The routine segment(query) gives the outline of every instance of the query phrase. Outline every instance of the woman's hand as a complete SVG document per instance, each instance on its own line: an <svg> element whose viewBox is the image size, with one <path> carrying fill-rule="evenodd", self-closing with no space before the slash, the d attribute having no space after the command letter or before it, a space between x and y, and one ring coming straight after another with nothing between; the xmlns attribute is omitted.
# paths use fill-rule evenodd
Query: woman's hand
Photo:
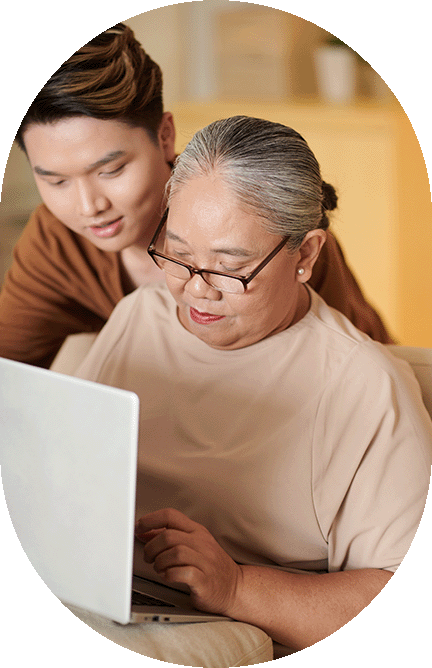
<svg viewBox="0 0 432 668"><path fill-rule="evenodd" d="M352 570L321 574L313 573L292 573L266 566L237 565L203 526L193 521L177 510L164 509L144 516L136 524L136 537L145 543L145 560L151 563L167 584L182 583L189 585L194 605L199 609L224 615L261 628L273 639L294 649L304 649L333 633L353 618L370 603L392 576L391 572L375 569Z"/></svg>
<svg viewBox="0 0 432 668"><path fill-rule="evenodd" d="M163 509L149 514L139 519L136 524L135 534L137 539L145 543L144 553L146 562L153 564L155 570L167 584L180 583L187 584L191 591L192 603L199 609L219 614L230 616L230 611L234 606L236 595L242 576L241 568L221 547L205 527L191 520L181 512L174 509Z"/></svg>

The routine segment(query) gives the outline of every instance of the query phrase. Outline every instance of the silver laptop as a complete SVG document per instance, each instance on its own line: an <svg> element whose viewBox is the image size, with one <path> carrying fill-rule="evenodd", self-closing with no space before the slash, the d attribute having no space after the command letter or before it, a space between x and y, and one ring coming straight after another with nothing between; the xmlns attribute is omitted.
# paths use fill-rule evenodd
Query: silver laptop
<svg viewBox="0 0 432 668"><path fill-rule="evenodd" d="M0 464L5 497L15 530L23 548L34 568L54 594L64 603L97 613L122 624L150 622L170 623L227 620L227 618L200 612L193 608L188 593L151 580L151 569L143 563L139 575L133 573L136 469L137 461L139 400L134 393L0 358Z"/></svg>

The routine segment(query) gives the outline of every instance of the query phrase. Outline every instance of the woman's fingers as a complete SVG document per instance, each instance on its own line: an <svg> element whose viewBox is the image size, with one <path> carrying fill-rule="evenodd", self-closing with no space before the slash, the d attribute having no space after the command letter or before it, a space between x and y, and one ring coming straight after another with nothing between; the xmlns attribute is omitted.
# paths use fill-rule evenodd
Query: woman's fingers
<svg viewBox="0 0 432 668"><path fill-rule="evenodd" d="M162 532L164 531L164 529L152 530L144 532L141 532L136 526L135 531L135 537L139 540L145 543L149 542L151 540Z"/></svg>
<svg viewBox="0 0 432 668"><path fill-rule="evenodd" d="M205 527L189 518L179 511L172 509L163 509L144 516L137 522L136 529L137 536L145 537L144 557L147 562L152 563L155 569L167 583L183 583L190 587L193 604L201 609L224 614L228 614L235 598L241 569L223 549Z"/></svg>
<svg viewBox="0 0 432 668"><path fill-rule="evenodd" d="M153 565L156 572L161 573L170 568L177 567L189 567L194 568L198 571L203 571L202 556L194 549L185 545L177 544L170 548L164 550L155 557L153 561Z"/></svg>
<svg viewBox="0 0 432 668"><path fill-rule="evenodd" d="M190 538L190 534L181 531L170 529L165 529L147 543L144 549L145 560L151 564L160 555L173 548L176 549L179 555L182 553L182 548L191 544Z"/></svg>
<svg viewBox="0 0 432 668"><path fill-rule="evenodd" d="M169 528L181 530L187 532L193 531L199 525L181 512L175 509L167 508L152 512L139 519L136 524L136 530L140 533L144 533L156 529L167 529Z"/></svg>
<svg viewBox="0 0 432 668"><path fill-rule="evenodd" d="M197 582L203 575L192 566L173 566L161 572L163 574L163 578L166 584L171 585L178 584L180 583L189 587L192 595L192 600L196 603L198 603L197 607L210 610L205 604L201 606L199 604L199 600L194 596L194 592L199 591L199 586Z"/></svg>

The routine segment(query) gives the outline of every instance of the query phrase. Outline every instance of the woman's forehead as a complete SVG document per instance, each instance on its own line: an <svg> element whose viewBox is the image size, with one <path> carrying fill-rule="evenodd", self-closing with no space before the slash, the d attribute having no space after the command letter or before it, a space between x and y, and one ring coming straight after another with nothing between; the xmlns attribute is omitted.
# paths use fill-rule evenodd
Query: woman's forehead
<svg viewBox="0 0 432 668"><path fill-rule="evenodd" d="M220 225L215 225L214 220L210 221L206 216L201 217L199 223L190 217L184 220L174 214L168 218L165 237L168 242L180 244L192 251L208 251L214 254L221 254L244 258L252 258L258 256L274 242L274 237L265 230L252 219L242 218L237 218L234 225L230 225L230 221L221 221Z"/></svg>
<svg viewBox="0 0 432 668"><path fill-rule="evenodd" d="M275 239L264 227L262 219L241 205L239 201L223 180L212 177L202 176L190 180L181 188L177 190L170 200L169 211L166 228L166 235L170 240L185 242L192 245L201 242L206 242L207 246L216 252L225 252L228 248L233 252L229 254L253 255L257 246L266 247L269 239Z"/></svg>

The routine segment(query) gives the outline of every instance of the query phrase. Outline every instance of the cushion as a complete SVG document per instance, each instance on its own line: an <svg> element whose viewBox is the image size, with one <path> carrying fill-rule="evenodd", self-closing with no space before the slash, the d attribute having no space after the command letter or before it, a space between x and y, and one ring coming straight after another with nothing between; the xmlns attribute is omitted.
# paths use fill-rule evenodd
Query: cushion
<svg viewBox="0 0 432 668"><path fill-rule="evenodd" d="M272 640L265 632L251 625L234 621L176 624L160 624L160 623L120 625L103 617L67 604L72 613L103 636L123 647L145 656L174 664L210 668L227 668L233 666L247 666L273 660Z"/></svg>
<svg viewBox="0 0 432 668"><path fill-rule="evenodd" d="M421 388L424 404L432 418L432 349L416 347L393 345L387 345L386 348L395 356L403 359L409 363L412 368Z"/></svg>

